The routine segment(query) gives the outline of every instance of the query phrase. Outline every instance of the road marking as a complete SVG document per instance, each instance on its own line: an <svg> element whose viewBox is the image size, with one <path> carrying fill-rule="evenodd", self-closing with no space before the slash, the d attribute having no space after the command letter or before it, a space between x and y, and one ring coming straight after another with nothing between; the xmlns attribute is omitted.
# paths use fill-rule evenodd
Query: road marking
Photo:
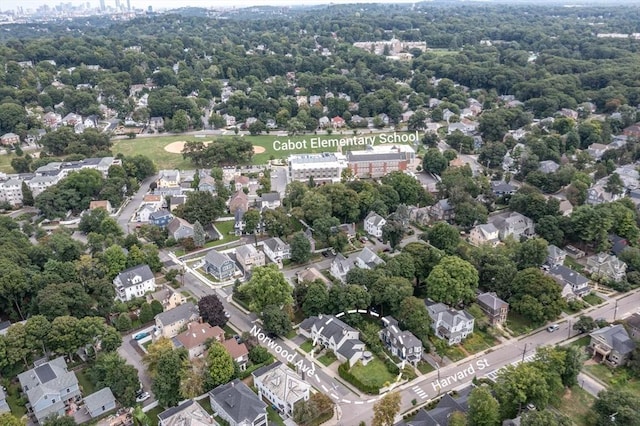
<svg viewBox="0 0 640 426"><path fill-rule="evenodd" d="M324 384L321 386L324 391L327 392L328 392L328 390Z"/></svg>
<svg viewBox="0 0 640 426"><path fill-rule="evenodd" d="M331 392L330 396L335 399L339 400L340 398L340 397L332 393Z"/></svg>
<svg viewBox="0 0 640 426"><path fill-rule="evenodd" d="M419 386L415 386L411 388L421 399L426 399L428 396L426 392Z"/></svg>
<svg viewBox="0 0 640 426"><path fill-rule="evenodd" d="M374 399L370 399L365 402L369 403L372 403L376 401L376 398L372 398Z"/></svg>
<svg viewBox="0 0 640 426"><path fill-rule="evenodd" d="M365 403L362 401L355 401L354 404L357 405L362 405Z"/></svg>
<svg viewBox="0 0 640 426"><path fill-rule="evenodd" d="M351 402L351 401L346 399L342 399L342 402L350 404Z"/></svg>

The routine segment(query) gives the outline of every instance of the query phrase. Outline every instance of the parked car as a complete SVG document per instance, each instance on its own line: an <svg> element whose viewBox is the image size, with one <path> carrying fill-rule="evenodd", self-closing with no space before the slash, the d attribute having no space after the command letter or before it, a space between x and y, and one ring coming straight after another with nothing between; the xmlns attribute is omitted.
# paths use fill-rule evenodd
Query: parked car
<svg viewBox="0 0 640 426"><path fill-rule="evenodd" d="M547 331L551 333L552 332L554 332L559 329L559 325L557 324L553 324L547 327Z"/></svg>
<svg viewBox="0 0 640 426"><path fill-rule="evenodd" d="M140 340L150 335L150 333L148 332L143 332L136 334L133 338L136 340Z"/></svg>
<svg viewBox="0 0 640 426"><path fill-rule="evenodd" d="M143 393L136 397L136 402L139 403L143 402L148 399L150 398L150 394L147 392L143 392Z"/></svg>
<svg viewBox="0 0 640 426"><path fill-rule="evenodd" d="M225 309L224 314L226 318L230 318L231 316L231 314L227 311Z"/></svg>

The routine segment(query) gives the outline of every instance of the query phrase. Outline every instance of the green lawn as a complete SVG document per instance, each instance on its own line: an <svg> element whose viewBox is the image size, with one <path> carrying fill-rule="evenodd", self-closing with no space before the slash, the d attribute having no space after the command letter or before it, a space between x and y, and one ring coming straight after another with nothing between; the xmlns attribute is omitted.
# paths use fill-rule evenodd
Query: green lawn
<svg viewBox="0 0 640 426"><path fill-rule="evenodd" d="M214 224L217 229L223 236L223 237L222 241L226 242L230 241L228 239L232 236L231 234L234 230L234 226L235 222L232 220L227 221L215 222Z"/></svg>
<svg viewBox="0 0 640 426"><path fill-rule="evenodd" d="M577 386L573 387L573 388L566 390L564 395L560 398L553 399L552 404L556 409L571 419L575 425L586 426L592 426L596 424L596 418L593 412L592 408L595 398L587 392Z"/></svg>
<svg viewBox="0 0 640 426"><path fill-rule="evenodd" d="M583 336L571 343L570 345L573 346L585 348L589 345L591 338L588 336Z"/></svg>
<svg viewBox="0 0 640 426"><path fill-rule="evenodd" d="M79 384L82 389L82 393L86 396L96 391L95 387L89 378L88 372L85 368L84 370L79 370L75 371L76 376L78 380Z"/></svg>
<svg viewBox="0 0 640 426"><path fill-rule="evenodd" d="M157 426L158 424L158 416L161 412L165 411L165 408L158 406L146 412L146 414L149 420L149 426Z"/></svg>
<svg viewBox="0 0 640 426"><path fill-rule="evenodd" d="M597 305L603 302L604 300L598 296L594 294L590 294L583 297L583 300L593 306Z"/></svg>
<svg viewBox="0 0 640 426"><path fill-rule="evenodd" d="M15 173L15 170L12 168L11 163L11 159L16 158L15 154L12 153L8 155L0 155L0 172L9 173Z"/></svg>
<svg viewBox="0 0 640 426"><path fill-rule="evenodd" d="M19 385L15 383L11 383L7 388L7 392L6 399L9 406L12 414L18 418L22 418L26 413L26 396L24 399L20 397Z"/></svg>
<svg viewBox="0 0 640 426"><path fill-rule="evenodd" d="M327 352L318 358L318 361L324 365L328 367L329 366L335 361L338 360L333 352L327 351Z"/></svg>
<svg viewBox="0 0 640 426"><path fill-rule="evenodd" d="M374 358L364 367L359 361L350 369L350 373L354 375L362 384L373 386L378 388L383 387L388 383L392 383L396 377L389 372L384 364L381 360Z"/></svg>
<svg viewBox="0 0 640 426"><path fill-rule="evenodd" d="M280 426L285 426L285 425L282 419L277 412L273 409L271 405L268 404L267 407L268 419L270 424L274 424Z"/></svg>
<svg viewBox="0 0 640 426"><path fill-rule="evenodd" d="M584 270L584 266L572 258L568 256L567 255L564 262L564 266L566 266L578 272L582 273Z"/></svg>
<svg viewBox="0 0 640 426"><path fill-rule="evenodd" d="M337 148L326 145L322 147L322 141L354 137L352 130L345 130L341 132L335 132L331 135L318 135L310 134L291 136L282 136L264 135L252 136L248 135L243 137L249 139L255 146L259 146L265 149L265 153L255 154L252 159L252 164L265 164L272 158L285 158L290 154L320 152L335 152ZM221 136L210 135L203 137L198 137L187 135L177 135L115 140L112 147L113 154L121 153L128 156L141 154L150 157L159 169L169 169L173 168L184 169L194 168L189 161L183 159L182 154L176 154L165 151L164 147L173 142L180 141L209 141L215 138L229 138L234 137L233 133L229 131L229 135ZM372 133L368 130L358 130L358 137L375 137L374 145L380 144L383 136L388 143L403 143L392 141L389 137L394 132L382 133ZM276 141L281 143L290 140L298 143L299 149L283 150L277 150ZM356 145L349 148L354 150L365 149L365 145ZM401 135L415 132L397 132L397 135ZM303 146L306 140L306 148ZM418 138L422 137L419 133Z"/></svg>
<svg viewBox="0 0 640 426"><path fill-rule="evenodd" d="M530 332L534 327L529 320L521 316L513 311L509 311L506 325L509 330L517 336Z"/></svg>
<svg viewBox="0 0 640 426"><path fill-rule="evenodd" d="M589 365L585 365L582 369L597 378L609 386L616 388L624 388L632 392L637 396L640 396L640 381L634 377L628 369L624 367L620 367L613 369L601 364L593 364Z"/></svg>
<svg viewBox="0 0 640 426"><path fill-rule="evenodd" d="M300 347L304 352L308 353L312 351L314 347L313 342L310 340L308 340L306 341L300 345Z"/></svg>
<svg viewBox="0 0 640 426"><path fill-rule="evenodd" d="M463 359L467 357L467 355L457 346L448 346L445 350L444 355L452 361L455 362Z"/></svg>
<svg viewBox="0 0 640 426"><path fill-rule="evenodd" d="M488 349L496 344L495 339L487 333L476 329L472 335L468 337L464 340L462 345L467 352L474 354L482 351Z"/></svg>
<svg viewBox="0 0 640 426"><path fill-rule="evenodd" d="M430 372L435 370L435 369L432 365L427 362L423 361L420 361L417 366L418 370L423 374L426 374Z"/></svg>

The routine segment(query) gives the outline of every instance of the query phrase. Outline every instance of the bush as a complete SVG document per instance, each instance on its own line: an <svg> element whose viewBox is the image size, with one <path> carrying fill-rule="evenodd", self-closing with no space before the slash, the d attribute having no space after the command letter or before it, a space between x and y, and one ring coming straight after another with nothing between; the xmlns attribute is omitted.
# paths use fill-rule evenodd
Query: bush
<svg viewBox="0 0 640 426"><path fill-rule="evenodd" d="M347 381L361 391L368 394L374 394L374 395L379 393L379 388L369 385L364 384L357 379L354 375L350 373L348 362L345 362L339 366L338 370L340 377Z"/></svg>

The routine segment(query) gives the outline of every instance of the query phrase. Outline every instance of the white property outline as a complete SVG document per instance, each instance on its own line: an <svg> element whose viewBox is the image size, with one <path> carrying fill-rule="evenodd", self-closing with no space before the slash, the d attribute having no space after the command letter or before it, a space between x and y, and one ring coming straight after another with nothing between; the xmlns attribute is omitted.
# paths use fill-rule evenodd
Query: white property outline
<svg viewBox="0 0 640 426"><path fill-rule="evenodd" d="M395 381L388 386L388 390L378 396L365 401L353 401L343 398L329 391L326 386L320 383L320 380L317 374L314 375L316 380L323 390L333 398L337 403L361 405L373 403L380 399L393 390L399 383L402 376L402 370L404 369L406 361L402 360L399 374ZM380 315L376 312L363 309L351 309L353 310L344 311L334 315L335 318L340 318L347 314L366 314L380 319ZM341 381L334 377L328 376L340 383L348 389L350 388L344 385ZM313 346L317 346L317 336L313 341ZM316 359L312 353L308 355L312 358L312 362ZM320 328L319 332L323 330Z"/></svg>

